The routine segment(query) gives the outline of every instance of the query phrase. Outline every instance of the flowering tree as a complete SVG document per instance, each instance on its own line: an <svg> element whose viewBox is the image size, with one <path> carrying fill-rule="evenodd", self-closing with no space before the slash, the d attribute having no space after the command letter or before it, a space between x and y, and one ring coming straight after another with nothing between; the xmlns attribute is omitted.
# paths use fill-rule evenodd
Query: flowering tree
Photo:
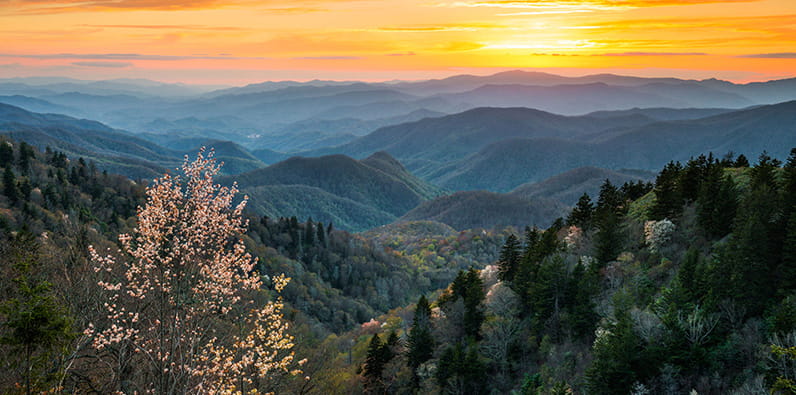
<svg viewBox="0 0 796 395"><path fill-rule="evenodd" d="M676 228L675 224L667 218L659 221L646 221L644 227L645 240L651 252L656 252L660 251L660 248L670 241Z"/></svg>
<svg viewBox="0 0 796 395"><path fill-rule="evenodd" d="M213 178L220 169L211 152L205 156L203 149L194 161L185 160L182 169L185 179L164 175L147 188L147 203L138 209L138 224L131 235L119 235L125 259L101 256L90 246L90 253L102 278L99 284L108 294L107 309L108 319L103 328L91 326L84 332L93 338L93 346L113 367L116 389L123 392L186 393L219 393L255 390L259 381L274 371L298 374L289 370L293 362L292 341L281 313L282 301L278 298L260 306L251 298L262 286L260 276L253 270L254 260L246 251L240 236L247 225L241 214L247 199L232 207L236 186L228 188L213 184ZM273 279L275 290L280 292L290 279L280 275Z"/></svg>

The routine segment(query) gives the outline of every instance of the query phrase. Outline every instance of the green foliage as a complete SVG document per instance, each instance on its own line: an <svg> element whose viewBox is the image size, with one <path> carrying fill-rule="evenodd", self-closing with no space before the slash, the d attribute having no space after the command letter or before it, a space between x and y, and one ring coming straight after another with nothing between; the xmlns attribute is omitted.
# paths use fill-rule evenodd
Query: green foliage
<svg viewBox="0 0 796 395"><path fill-rule="evenodd" d="M413 376L413 382L416 387L419 383L419 378L417 374L417 368L422 364L432 358L435 345L435 341L432 335L431 318L431 308L425 296L421 296L417 304L414 315L413 323L408 336L408 341L407 364L412 370Z"/></svg>
<svg viewBox="0 0 796 395"><path fill-rule="evenodd" d="M574 225L585 229L589 227L591 222L594 209L590 198L588 194L584 193L579 199L576 205L567 218L567 223L570 225Z"/></svg>
<svg viewBox="0 0 796 395"><path fill-rule="evenodd" d="M515 235L511 234L507 238L505 243L501 249L500 256L498 262L498 267L499 271L498 276L500 280L512 282L520 265L520 243Z"/></svg>
<svg viewBox="0 0 796 395"><path fill-rule="evenodd" d="M464 345L460 342L446 349L439 358L436 375L437 382L443 391L449 391L453 393L472 394L487 394L485 366L478 354L477 349L473 344Z"/></svg>
<svg viewBox="0 0 796 395"><path fill-rule="evenodd" d="M683 192L681 188L680 179L683 168L679 162L669 162L660 173L656 179L654 191L656 198L655 204L652 208L651 213L651 219L660 220L667 218L674 219L681 210L684 200Z"/></svg>
<svg viewBox="0 0 796 395"><path fill-rule="evenodd" d="M631 387L639 378L638 365L641 348L641 342L638 336L634 331L633 324L626 301L621 301L615 305L614 315L611 322L602 329L595 340L593 352L594 360L586 373L588 393L597 394L612 394L629 393Z"/></svg>
<svg viewBox="0 0 796 395"><path fill-rule="evenodd" d="M17 274L13 281L15 286L10 290L9 298L0 305L0 314L4 320L0 335L0 343L6 347L6 352L14 356L11 361L15 369L14 373L21 377L22 387L27 394L49 390L63 379L64 369L62 358L66 352L65 347L74 336L71 319L65 307L55 296L50 283L37 277L34 273L38 270L39 247L32 234L22 231L10 241L9 257Z"/></svg>

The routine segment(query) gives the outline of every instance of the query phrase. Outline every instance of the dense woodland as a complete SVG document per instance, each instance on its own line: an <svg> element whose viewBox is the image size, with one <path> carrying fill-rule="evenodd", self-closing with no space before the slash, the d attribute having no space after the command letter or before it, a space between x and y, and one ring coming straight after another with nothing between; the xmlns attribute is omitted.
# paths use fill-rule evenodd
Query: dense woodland
<svg viewBox="0 0 796 395"><path fill-rule="evenodd" d="M257 262L253 270L267 280L281 272L292 279L281 291L297 357L307 359L301 376L277 374L258 388L284 393L510 393L527 394L708 393L796 393L796 153L795 149L784 163L763 153L753 164L744 157L705 155L664 166L653 184L628 182L621 186L605 181L598 196L583 195L568 216L545 228L458 231L434 222L397 223L358 235L335 229L334 224L288 218L247 217L248 229L242 240ZM2 249L0 361L6 374L0 380L2 392L102 393L114 388L131 389L148 376L131 375L128 382L111 383L91 345L90 323L103 322L105 304L88 248L120 249L116 236L135 228L137 208L145 203L145 185L97 170L93 163L48 149L42 153L21 141L0 141L0 165L3 169L0 226ZM266 281L255 300L274 300L279 281Z"/></svg>

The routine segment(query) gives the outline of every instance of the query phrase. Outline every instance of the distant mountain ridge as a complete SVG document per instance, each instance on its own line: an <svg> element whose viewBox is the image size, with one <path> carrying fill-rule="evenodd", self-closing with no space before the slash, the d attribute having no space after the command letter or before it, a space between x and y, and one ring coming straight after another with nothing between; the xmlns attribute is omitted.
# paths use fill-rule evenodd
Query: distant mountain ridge
<svg viewBox="0 0 796 395"><path fill-rule="evenodd" d="M540 181L552 176L578 167L593 166L610 169L629 168L647 170L658 170L671 159L684 161L695 155L710 152L720 156L730 152L753 156L765 150L773 156L784 159L791 147L796 146L796 100L772 105L756 106L740 110L657 109L593 113L589 115L568 117L525 108L479 108L460 113L382 128L338 147L307 152L307 156L340 153L356 157L363 157L377 151L389 152L420 177L439 186L456 191L485 189L497 192L508 192L524 183Z"/></svg>
<svg viewBox="0 0 796 395"><path fill-rule="evenodd" d="M295 215L303 219L309 217L327 222L332 220L338 228L350 230L363 230L391 222L415 207L422 202L443 195L443 191L415 177L390 155L380 151L363 160L356 160L343 155L336 155L314 158L294 157L264 168L221 179L226 183L237 182L242 191L252 198L252 206L260 214L274 217Z"/></svg>

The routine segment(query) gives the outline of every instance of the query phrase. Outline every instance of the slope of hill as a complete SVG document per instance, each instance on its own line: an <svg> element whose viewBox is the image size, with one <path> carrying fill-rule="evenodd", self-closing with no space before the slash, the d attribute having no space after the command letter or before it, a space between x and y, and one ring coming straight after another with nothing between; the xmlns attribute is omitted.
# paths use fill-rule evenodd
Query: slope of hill
<svg viewBox="0 0 796 395"><path fill-rule="evenodd" d="M788 148L796 144L796 101L731 111L716 110L717 114L702 118L689 119L715 110L679 110L658 109L594 114L589 116L567 117L529 109L480 108L457 114L383 128L339 147L310 152L316 154L341 152L358 158L383 150L396 157L417 175L439 186L453 190L483 189L505 193L525 183L539 181L581 166L593 166L611 169L629 168L647 170L657 170L670 160L685 161L692 157L708 151L720 156L732 151L737 154L754 155L765 150L777 158L785 159ZM655 117L676 119L656 122Z"/></svg>
<svg viewBox="0 0 796 395"><path fill-rule="evenodd" d="M385 153L379 153L360 161L341 155L336 155L317 158L294 157L267 167L224 179L226 183L237 181L241 189L253 199L253 207L260 208L259 214L275 216L296 216L303 219L311 216L316 219L338 220L335 225L348 230L362 230L390 222L415 207L422 202L442 194L441 190L413 176L396 160Z"/></svg>
<svg viewBox="0 0 796 395"><path fill-rule="evenodd" d="M491 144L480 151L461 160L447 165L426 176L433 183L452 190L464 190L483 189L499 192L507 192L524 183L539 181L574 168L588 165L596 160L599 155L589 144L563 139L538 138L534 139L507 139Z"/></svg>
<svg viewBox="0 0 796 395"><path fill-rule="evenodd" d="M541 198L549 198L570 206L574 206L580 197L585 193L592 197L596 197L603 182L607 179L614 185L621 185L626 182L645 181L654 181L655 173L646 171L621 170L615 171L593 167L580 167L552 177L540 182L522 184L510 192L511 195L530 200Z"/></svg>
<svg viewBox="0 0 796 395"><path fill-rule="evenodd" d="M368 135L336 148L316 151L312 153L338 152L357 157L363 157L378 151L386 151L401 160L412 159L422 159L440 162L452 161L469 155L494 142L512 138L531 138L540 137L571 138L618 127L637 126L650 121L636 116L604 118L582 117L568 117L526 108L478 108L457 114L436 118L429 118L414 122L381 128Z"/></svg>
<svg viewBox="0 0 796 395"><path fill-rule="evenodd" d="M423 203L400 218L401 221L416 221L425 220L439 222L460 230L475 228L500 228L511 226L521 228L527 225L536 225L542 227L548 227L554 219L566 214L569 208L558 202L544 198L528 200L515 196L484 191L459 192Z"/></svg>

